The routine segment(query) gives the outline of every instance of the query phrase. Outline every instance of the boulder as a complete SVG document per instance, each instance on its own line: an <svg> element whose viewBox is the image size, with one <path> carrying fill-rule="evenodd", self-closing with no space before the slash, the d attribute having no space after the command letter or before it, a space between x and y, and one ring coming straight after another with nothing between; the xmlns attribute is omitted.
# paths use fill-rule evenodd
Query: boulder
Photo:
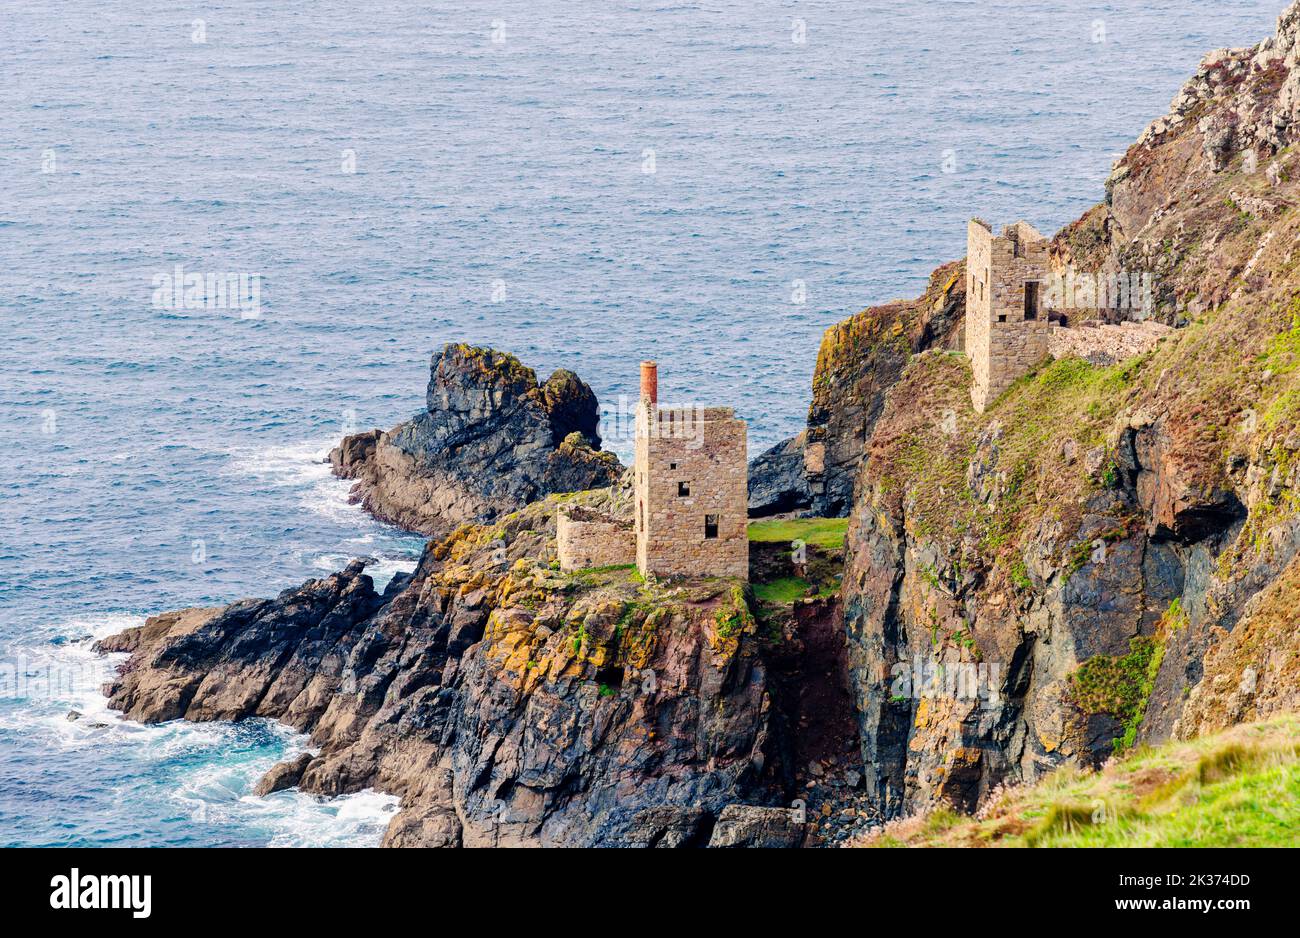
<svg viewBox="0 0 1300 938"><path fill-rule="evenodd" d="M796 813L789 809L733 804L724 808L715 825L708 846L712 848L790 848L799 846L805 834L805 825L797 820Z"/></svg>
<svg viewBox="0 0 1300 938"><path fill-rule="evenodd" d="M263 796L296 787L314 757L309 753L303 753L295 759L279 763L269 770L256 786L254 792L258 796Z"/></svg>

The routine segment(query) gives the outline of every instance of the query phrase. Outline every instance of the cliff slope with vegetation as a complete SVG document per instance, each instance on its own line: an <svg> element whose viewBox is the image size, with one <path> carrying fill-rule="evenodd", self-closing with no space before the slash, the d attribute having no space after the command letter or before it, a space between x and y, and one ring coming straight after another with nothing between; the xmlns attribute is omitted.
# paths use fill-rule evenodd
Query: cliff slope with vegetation
<svg viewBox="0 0 1300 938"><path fill-rule="evenodd" d="M1173 743L1135 753L1096 773L1063 767L1036 784L997 790L974 819L944 808L894 822L855 843L857 847L1293 847L1300 824L1300 720L1292 715L1267 722L1243 725L1187 743Z"/></svg>
<svg viewBox="0 0 1300 938"><path fill-rule="evenodd" d="M1297 647L1282 610L1293 591L1300 532L1296 495L1300 447L1300 255L1300 160L1293 146L1300 131L1300 5L1281 17L1277 35L1252 49L1213 52L1171 107L1120 160L1107 184L1107 200L1054 238L1052 258L1060 271L1154 274L1154 317L1179 327L1147 355L1107 368L1071 358L1044 363L981 415L971 409L965 356L934 351L912 356L885 396L856 485L843 596L868 782L884 812L902 814L943 804L971 811L1003 780L1032 779L1059 766L1091 766L1140 743L1183 737L1292 708L1296 702ZM952 676L970 679L953 692Z"/></svg>

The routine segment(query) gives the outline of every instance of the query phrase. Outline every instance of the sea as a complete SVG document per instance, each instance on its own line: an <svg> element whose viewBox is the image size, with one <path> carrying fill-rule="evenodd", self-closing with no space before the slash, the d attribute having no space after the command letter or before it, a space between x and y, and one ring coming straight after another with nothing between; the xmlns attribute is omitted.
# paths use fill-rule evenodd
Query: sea
<svg viewBox="0 0 1300 938"><path fill-rule="evenodd" d="M107 710L100 688L120 661L94 655L90 643L163 610L268 596L368 555L379 584L414 565L422 540L366 517L321 460L346 432L394 425L422 408L431 353L452 340L510 350L540 376L569 367L595 389L606 415L606 444L625 457L639 360L658 359L663 399L733 406L749 423L754 454L799 430L805 417L819 341L826 327L871 304L919 294L934 266L961 256L972 214L998 225L1023 218L1050 234L1100 200L1111 164L1166 106L1210 49L1253 44L1271 33L1283 0L837 2L748 0L463 0L453 3L213 0L200 4L0 0L0 403L0 845L376 846L398 802L374 791L324 801L292 791L256 798L252 786L273 763L311 747L307 738L269 722L136 725Z"/></svg>

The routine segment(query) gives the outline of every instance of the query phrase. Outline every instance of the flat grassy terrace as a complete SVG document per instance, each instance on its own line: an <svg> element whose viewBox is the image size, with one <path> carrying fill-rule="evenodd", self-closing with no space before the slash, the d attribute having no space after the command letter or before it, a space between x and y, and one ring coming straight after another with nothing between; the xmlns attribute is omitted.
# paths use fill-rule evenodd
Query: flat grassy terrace
<svg viewBox="0 0 1300 938"><path fill-rule="evenodd" d="M747 529L750 542L764 542L768 543L801 541L824 549L835 550L843 548L849 519L845 518L808 518L804 519L785 519L751 521Z"/></svg>

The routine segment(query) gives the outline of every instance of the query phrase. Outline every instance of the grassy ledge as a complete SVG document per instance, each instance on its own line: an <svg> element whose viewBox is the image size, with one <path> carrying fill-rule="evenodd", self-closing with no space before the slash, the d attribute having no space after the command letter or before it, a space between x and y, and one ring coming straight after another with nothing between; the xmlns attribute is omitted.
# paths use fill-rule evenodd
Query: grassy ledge
<svg viewBox="0 0 1300 938"><path fill-rule="evenodd" d="M830 550L837 550L843 548L849 520L845 518L801 518L758 521L749 523L747 536L751 542L769 543L802 541L807 544Z"/></svg>
<svg viewBox="0 0 1300 938"><path fill-rule="evenodd" d="M1063 768L1035 784L996 792L980 815L969 819L944 808L892 823L855 845L873 847L979 846L1038 847L1294 847L1300 844L1300 715L1290 714L1267 722L1240 725L1217 735L1138 750L1127 758L1110 762L1098 773Z"/></svg>

